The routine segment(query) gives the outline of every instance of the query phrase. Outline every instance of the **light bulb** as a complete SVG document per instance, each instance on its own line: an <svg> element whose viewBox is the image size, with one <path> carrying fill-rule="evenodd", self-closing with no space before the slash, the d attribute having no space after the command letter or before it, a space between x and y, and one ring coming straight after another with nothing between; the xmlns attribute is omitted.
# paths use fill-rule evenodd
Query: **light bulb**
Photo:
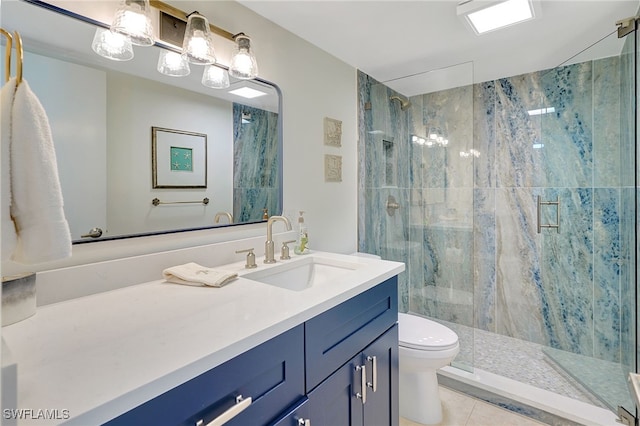
<svg viewBox="0 0 640 426"><path fill-rule="evenodd" d="M182 54L192 63L201 65L214 64L216 61L211 34L209 28L209 24L206 18L197 12L190 14L187 23L185 34L183 41L183 47Z"/></svg>
<svg viewBox="0 0 640 426"><path fill-rule="evenodd" d="M234 77L240 79L252 79L258 76L258 65L255 56L252 51L250 38L245 35L238 35L236 38L236 48L229 67L229 74Z"/></svg>
<svg viewBox="0 0 640 426"><path fill-rule="evenodd" d="M126 61L133 58L134 54L131 42L129 38L119 33L115 33L107 29L97 27L92 44L92 50L101 56L111 60L122 61Z"/></svg>
<svg viewBox="0 0 640 426"><path fill-rule="evenodd" d="M161 50L158 61L157 70L161 73L165 75L178 77L182 76L186 76L190 74L190 70L188 62L181 54L167 50Z"/></svg>
<svg viewBox="0 0 640 426"><path fill-rule="evenodd" d="M226 70L220 67L213 65L206 65L201 82L205 86L217 89L229 88L230 84L228 74Z"/></svg>
<svg viewBox="0 0 640 426"><path fill-rule="evenodd" d="M154 44L153 30L151 22L151 14L149 0L123 0L117 11L111 27L111 31L128 36L133 44L143 46L149 46Z"/></svg>

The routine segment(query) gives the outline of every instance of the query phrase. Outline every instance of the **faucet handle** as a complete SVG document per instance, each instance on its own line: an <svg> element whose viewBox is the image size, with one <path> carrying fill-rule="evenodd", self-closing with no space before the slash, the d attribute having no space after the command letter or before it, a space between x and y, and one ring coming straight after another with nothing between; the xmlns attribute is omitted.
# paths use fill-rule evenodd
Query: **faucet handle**
<svg viewBox="0 0 640 426"><path fill-rule="evenodd" d="M254 248L250 248L242 250L237 250L236 253L247 253L246 260L245 268L248 269L252 269L257 267L255 260Z"/></svg>
<svg viewBox="0 0 640 426"><path fill-rule="evenodd" d="M284 241L282 244L280 260L286 260L291 259L289 247L288 248L287 244L296 242L296 240L292 240L288 241Z"/></svg>

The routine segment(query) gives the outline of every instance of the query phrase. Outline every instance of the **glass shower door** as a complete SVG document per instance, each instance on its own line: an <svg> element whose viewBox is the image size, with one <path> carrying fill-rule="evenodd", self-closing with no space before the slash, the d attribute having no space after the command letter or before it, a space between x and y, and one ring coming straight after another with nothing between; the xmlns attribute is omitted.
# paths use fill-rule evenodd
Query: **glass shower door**
<svg viewBox="0 0 640 426"><path fill-rule="evenodd" d="M616 45L619 55L593 60L581 59L595 56L590 51L601 46L596 45L561 66L540 74L541 100L536 112L541 116L540 139L532 148L535 168L532 201L535 205L540 252L537 287L543 306L541 323L547 347L542 350L556 366L574 379L590 392L597 402L616 412L619 405L635 413L626 382L627 372L635 370L636 301L635 262L636 209L634 176L636 168L635 161L635 35L618 41L615 33L601 42Z"/></svg>

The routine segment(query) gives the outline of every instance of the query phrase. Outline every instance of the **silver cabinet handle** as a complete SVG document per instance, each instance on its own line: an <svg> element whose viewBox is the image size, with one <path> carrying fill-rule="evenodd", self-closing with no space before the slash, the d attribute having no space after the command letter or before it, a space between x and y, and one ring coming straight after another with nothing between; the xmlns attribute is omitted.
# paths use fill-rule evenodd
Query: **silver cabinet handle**
<svg viewBox="0 0 640 426"><path fill-rule="evenodd" d="M87 234L81 235L81 238L97 238L101 237L103 232L101 228L97 227L95 227L91 229Z"/></svg>
<svg viewBox="0 0 640 426"><path fill-rule="evenodd" d="M366 404L367 381L366 376L366 368L365 364L360 366L356 366L354 370L361 372L361 392L355 394L357 398L362 400L362 405Z"/></svg>
<svg viewBox="0 0 640 426"><path fill-rule="evenodd" d="M244 398L240 395L236 397L236 404L228 409L219 416L207 424L206 426L221 426L228 422L247 408L251 405L252 401L251 397Z"/></svg>
<svg viewBox="0 0 640 426"><path fill-rule="evenodd" d="M311 422L310 419L306 419L300 418L298 420L298 425L301 426L311 426Z"/></svg>
<svg viewBox="0 0 640 426"><path fill-rule="evenodd" d="M367 386L371 387L373 392L377 392L377 357L375 356L368 356L366 360L372 363L372 382L367 382Z"/></svg>

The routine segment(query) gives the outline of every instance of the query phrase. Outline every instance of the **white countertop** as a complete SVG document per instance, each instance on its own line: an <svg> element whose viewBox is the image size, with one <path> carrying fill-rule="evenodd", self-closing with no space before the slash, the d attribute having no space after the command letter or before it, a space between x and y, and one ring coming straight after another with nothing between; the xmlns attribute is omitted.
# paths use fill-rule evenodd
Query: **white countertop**
<svg viewBox="0 0 640 426"><path fill-rule="evenodd" d="M360 257L316 252L272 265L264 265L261 258L257 258L258 270L293 261L300 257L315 256L346 260L364 265L339 279L300 291L288 290L241 278L221 288L184 286L159 280L40 307L33 317L2 329L2 334L18 366L18 408L33 410L48 409L70 414L69 424L96 424L105 422L291 328L403 271L405 264ZM219 267L244 273L244 261ZM50 421L38 420L37 425L65 423L65 418ZM17 424L30 424L34 422L24 421Z"/></svg>

